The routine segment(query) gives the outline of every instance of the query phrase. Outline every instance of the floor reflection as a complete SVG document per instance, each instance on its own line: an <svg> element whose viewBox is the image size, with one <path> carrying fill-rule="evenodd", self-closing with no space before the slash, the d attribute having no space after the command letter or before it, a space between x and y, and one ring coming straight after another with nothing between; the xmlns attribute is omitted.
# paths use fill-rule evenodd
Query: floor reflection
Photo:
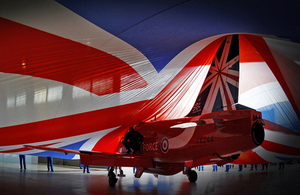
<svg viewBox="0 0 300 195"><path fill-rule="evenodd" d="M232 169L226 174L225 168L220 167L218 172L212 172L211 167L206 167L204 171L197 171L198 175L198 179L196 183L190 183L187 177L181 173L171 176L160 176L157 178L150 174L143 174L140 179L135 178L131 168L123 168L126 177L120 177L114 189L108 186L107 169L92 169L90 174L84 174L76 167L54 166L54 172L46 172L46 165L28 165L26 171L20 171L18 164L1 163L0 168L0 190L1 194L49 194L53 195L62 194L151 194L201 194L212 195L243 194L300 194L300 189L299 185L300 180L299 176L300 170L298 164L286 166L285 170L278 170L278 166L270 166L268 171L250 171L245 169L239 173L238 168Z"/></svg>

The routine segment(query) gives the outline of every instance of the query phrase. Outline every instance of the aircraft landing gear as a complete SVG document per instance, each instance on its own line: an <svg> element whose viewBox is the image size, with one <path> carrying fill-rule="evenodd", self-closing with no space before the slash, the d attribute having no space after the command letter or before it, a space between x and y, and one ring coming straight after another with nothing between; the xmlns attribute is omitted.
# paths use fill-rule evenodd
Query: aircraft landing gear
<svg viewBox="0 0 300 195"><path fill-rule="evenodd" d="M197 179L198 176L196 171L192 170L191 171L191 167L187 167L186 173L190 182L193 183L195 183Z"/></svg>
<svg viewBox="0 0 300 195"><path fill-rule="evenodd" d="M188 178L191 183L195 183L197 179L197 175L196 171L193 170L192 169L188 175Z"/></svg>
<svg viewBox="0 0 300 195"><path fill-rule="evenodd" d="M110 187L114 187L118 179L117 179L115 174L114 171L114 167L111 167L109 170L108 174L109 180L109 185Z"/></svg>

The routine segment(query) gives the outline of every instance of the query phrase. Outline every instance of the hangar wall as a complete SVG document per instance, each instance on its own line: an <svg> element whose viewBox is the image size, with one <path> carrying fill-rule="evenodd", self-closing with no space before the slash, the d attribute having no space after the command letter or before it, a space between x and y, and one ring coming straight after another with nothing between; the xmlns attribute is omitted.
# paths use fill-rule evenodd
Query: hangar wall
<svg viewBox="0 0 300 195"><path fill-rule="evenodd" d="M12 154L0 153L0 162L6 162L15 163L19 163L19 155L17 154ZM38 164L38 157L36 156L29 155L25 155L26 163L27 164Z"/></svg>
<svg viewBox="0 0 300 195"><path fill-rule="evenodd" d="M0 153L0 162L13 163L19 163L19 155L17 154L12 154ZM26 164L37 164L42 163L46 164L47 162L47 161L46 157L41 157L30 155L25 155L26 160ZM53 164L60 165L75 166L79 166L79 160L69 160L57 158L53 158Z"/></svg>

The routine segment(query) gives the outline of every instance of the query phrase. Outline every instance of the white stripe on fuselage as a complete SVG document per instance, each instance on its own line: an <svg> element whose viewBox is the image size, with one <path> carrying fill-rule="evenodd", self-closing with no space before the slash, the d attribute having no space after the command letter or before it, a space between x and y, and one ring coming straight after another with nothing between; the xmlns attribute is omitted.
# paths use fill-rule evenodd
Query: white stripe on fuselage
<svg viewBox="0 0 300 195"><path fill-rule="evenodd" d="M188 143L191 139L195 131L197 124L194 122L187 122L189 123L185 123L176 125L169 127L172 129L180 128L185 130L179 135L175 137L169 139L169 149L176 149L181 148L188 144Z"/></svg>

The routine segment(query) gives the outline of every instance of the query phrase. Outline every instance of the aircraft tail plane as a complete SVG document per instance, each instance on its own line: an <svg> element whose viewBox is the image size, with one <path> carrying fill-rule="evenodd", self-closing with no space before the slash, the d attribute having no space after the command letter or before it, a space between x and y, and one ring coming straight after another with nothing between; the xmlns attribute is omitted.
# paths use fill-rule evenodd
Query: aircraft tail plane
<svg viewBox="0 0 300 195"><path fill-rule="evenodd" d="M239 35L231 35L226 38L220 46L215 55L202 87L196 100L194 105L191 110L186 117L198 116L203 114L225 110L236 110L241 108L242 106L237 105L238 100L239 88Z"/></svg>

